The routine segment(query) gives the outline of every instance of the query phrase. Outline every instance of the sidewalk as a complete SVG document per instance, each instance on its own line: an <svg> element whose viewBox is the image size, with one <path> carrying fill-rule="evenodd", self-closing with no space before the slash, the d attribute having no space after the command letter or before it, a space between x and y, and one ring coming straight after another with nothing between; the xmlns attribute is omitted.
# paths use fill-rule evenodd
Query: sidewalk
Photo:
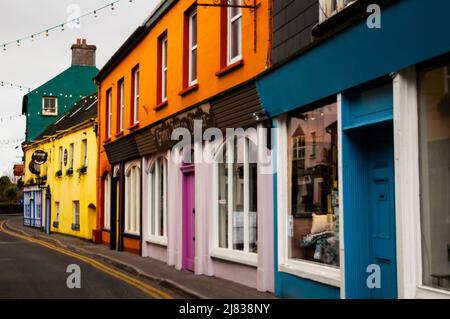
<svg viewBox="0 0 450 319"><path fill-rule="evenodd" d="M259 292L255 289L232 282L218 278L201 275L196 275L187 271L180 271L164 263L154 259L141 257L127 252L123 252L113 251L104 245L97 245L85 240L59 234L54 234L48 235L39 230L23 226L22 221L22 216L8 219L6 227L13 231L25 234L29 236L52 242L60 246L97 259L114 266L122 270L137 276L145 278L152 281L156 281L170 289L179 291L183 294L192 298L211 299L263 299L274 298L273 294Z"/></svg>

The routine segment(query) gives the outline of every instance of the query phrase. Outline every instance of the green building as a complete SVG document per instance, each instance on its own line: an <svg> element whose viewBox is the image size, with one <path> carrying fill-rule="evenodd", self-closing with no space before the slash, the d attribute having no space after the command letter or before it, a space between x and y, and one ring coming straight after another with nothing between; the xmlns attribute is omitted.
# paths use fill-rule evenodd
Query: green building
<svg viewBox="0 0 450 319"><path fill-rule="evenodd" d="M93 81L93 79L99 70L96 67L96 46L87 44L85 39L77 39L76 43L72 45L72 63L70 67L44 84L33 90L23 97L22 114L26 116L26 132L25 143L28 143L34 139L50 125L62 117L80 98L94 93L97 89Z"/></svg>

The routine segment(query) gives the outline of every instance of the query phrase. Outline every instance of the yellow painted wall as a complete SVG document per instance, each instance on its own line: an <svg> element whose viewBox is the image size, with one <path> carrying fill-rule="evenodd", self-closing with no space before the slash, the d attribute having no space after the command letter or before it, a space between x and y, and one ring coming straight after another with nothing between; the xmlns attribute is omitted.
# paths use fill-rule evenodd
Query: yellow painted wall
<svg viewBox="0 0 450 319"><path fill-rule="evenodd" d="M97 141L94 129L94 123L92 121L72 131L61 134L53 138L48 139L38 144L33 144L25 149L26 168L24 181L27 182L31 177L35 177L28 168L32 153L37 149L45 150L49 155L48 160L47 185L50 186L51 194L51 231L89 239L92 239L92 231L96 226L96 197L97 193L96 186L97 154ZM88 159L87 172L81 175L77 170L82 167L82 140L87 138L88 148ZM57 177L56 173L59 169L59 147L61 146L68 151L68 158L66 167L63 163L62 177ZM80 201L80 230L72 230L72 223L74 222L73 201ZM70 154L69 145L74 142L74 161L73 174L69 176L66 172L70 165ZM56 219L56 207L55 202L60 202L60 209L59 224L58 228L53 227L53 223Z"/></svg>

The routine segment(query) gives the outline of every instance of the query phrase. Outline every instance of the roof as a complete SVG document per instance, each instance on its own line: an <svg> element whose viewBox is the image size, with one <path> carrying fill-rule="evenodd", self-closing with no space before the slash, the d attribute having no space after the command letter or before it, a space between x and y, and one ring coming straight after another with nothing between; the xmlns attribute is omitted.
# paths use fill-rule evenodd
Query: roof
<svg viewBox="0 0 450 319"><path fill-rule="evenodd" d="M79 93L84 95L88 92L83 92L85 87L78 88L73 86L73 81L79 82L87 79L91 80L99 71L97 67L93 66L72 65L40 86L32 90L23 97L22 114L28 114L28 102L30 98L36 94L40 96L46 95L51 96L57 96L63 93L71 93L75 94ZM93 82L90 81L88 85L92 85L93 90L95 90L95 86Z"/></svg>
<svg viewBox="0 0 450 319"><path fill-rule="evenodd" d="M128 38L114 54L95 77L94 80L100 82L105 79L108 74L136 47L152 29L153 27L175 3L180 0L162 0L156 7L142 25L137 28Z"/></svg>
<svg viewBox="0 0 450 319"><path fill-rule="evenodd" d="M98 104L97 93L94 93L81 99L70 109L57 121L46 128L35 140L41 140L49 136L51 136L61 131L69 129L90 119L97 117L97 106Z"/></svg>

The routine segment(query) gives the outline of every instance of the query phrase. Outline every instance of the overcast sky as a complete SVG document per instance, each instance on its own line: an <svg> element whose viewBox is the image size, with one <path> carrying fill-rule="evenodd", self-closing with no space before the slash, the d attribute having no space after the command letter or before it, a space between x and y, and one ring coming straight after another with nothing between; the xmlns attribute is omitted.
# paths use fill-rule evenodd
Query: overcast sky
<svg viewBox="0 0 450 319"><path fill-rule="evenodd" d="M64 31L58 30L49 33L48 37L42 36L36 37L34 42L27 40L21 42L21 46L11 45L6 52L0 47L0 81L5 81L36 88L70 66L71 60L71 54L70 47L78 37L86 38L89 44L95 44L97 48L97 67L100 69L133 31L140 25L151 12L160 0L133 0L131 4L128 0L122 0L114 5L115 11L108 8L98 13L98 18L88 17L81 20L80 28L71 29L66 27ZM72 3L79 6L83 14L110 3L115 0L48 0L15 0L13 1L0 1L0 44L18 39L46 29L67 20L70 14L66 11ZM0 175L11 172L14 163L21 162L22 152L20 146L15 149L20 143L5 145L4 140L24 138L25 126L25 119L17 116L21 114L22 98L26 91L0 86L0 118L7 118L0 123ZM13 115L12 121L8 118Z"/></svg>

